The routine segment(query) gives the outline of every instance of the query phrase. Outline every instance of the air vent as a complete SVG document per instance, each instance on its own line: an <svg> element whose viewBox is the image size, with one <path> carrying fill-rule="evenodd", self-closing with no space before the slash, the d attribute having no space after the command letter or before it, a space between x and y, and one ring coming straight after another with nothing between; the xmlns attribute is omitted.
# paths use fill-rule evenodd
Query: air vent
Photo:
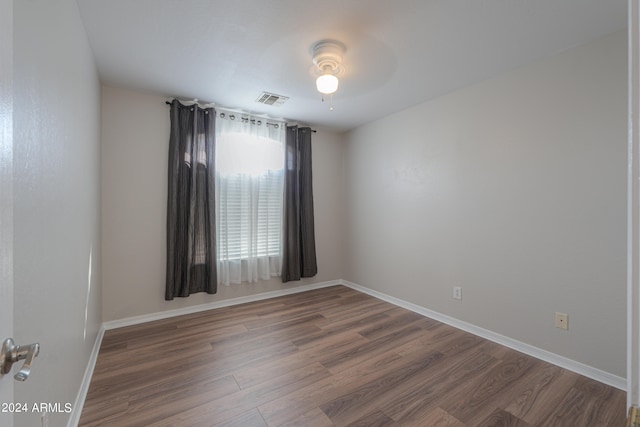
<svg viewBox="0 0 640 427"><path fill-rule="evenodd" d="M262 92L255 102L267 105L276 106L276 107L280 106L290 98L288 97L267 92Z"/></svg>

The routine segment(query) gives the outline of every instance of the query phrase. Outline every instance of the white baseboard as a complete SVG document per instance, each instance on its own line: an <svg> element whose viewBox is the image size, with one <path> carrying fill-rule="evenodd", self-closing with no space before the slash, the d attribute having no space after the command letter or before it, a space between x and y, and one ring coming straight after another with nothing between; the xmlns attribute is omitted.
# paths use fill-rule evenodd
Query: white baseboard
<svg viewBox="0 0 640 427"><path fill-rule="evenodd" d="M409 310L494 342L536 358L595 380L624 391L628 388L626 379L556 354L471 324L400 299L388 295L342 279L340 283L348 287Z"/></svg>
<svg viewBox="0 0 640 427"><path fill-rule="evenodd" d="M307 291L342 284L341 280L329 281L295 287L246 296L217 301L215 302L160 312L131 317L112 321L105 322L103 325L106 330L114 329L167 318L225 307L263 300Z"/></svg>
<svg viewBox="0 0 640 427"><path fill-rule="evenodd" d="M105 330L104 325L101 325L95 340L94 344L83 378L78 394L74 403L67 427L74 427L78 426L84 404L89 388L92 376L97 360Z"/></svg>

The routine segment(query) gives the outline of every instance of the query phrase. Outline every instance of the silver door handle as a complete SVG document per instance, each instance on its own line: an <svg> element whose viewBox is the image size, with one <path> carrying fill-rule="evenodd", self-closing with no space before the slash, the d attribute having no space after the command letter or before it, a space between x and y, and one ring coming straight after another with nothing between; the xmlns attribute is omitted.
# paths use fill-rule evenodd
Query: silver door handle
<svg viewBox="0 0 640 427"><path fill-rule="evenodd" d="M25 360L25 362L14 378L19 381L26 381L29 376L33 359L38 356L40 347L38 343L21 346L16 346L12 338L7 338L3 343L2 348L0 351L0 375L7 375L11 370L13 364L21 360Z"/></svg>

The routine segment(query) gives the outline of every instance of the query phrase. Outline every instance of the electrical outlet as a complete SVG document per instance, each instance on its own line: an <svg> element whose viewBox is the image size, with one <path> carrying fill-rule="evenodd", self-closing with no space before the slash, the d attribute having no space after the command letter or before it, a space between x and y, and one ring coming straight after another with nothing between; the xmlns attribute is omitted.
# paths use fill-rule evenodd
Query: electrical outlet
<svg viewBox="0 0 640 427"><path fill-rule="evenodd" d="M555 314L555 327L561 329L568 330L568 314L557 312Z"/></svg>
<svg viewBox="0 0 640 427"><path fill-rule="evenodd" d="M453 298L459 300L463 299L462 298L462 288L458 286L454 286L456 287L453 287Z"/></svg>

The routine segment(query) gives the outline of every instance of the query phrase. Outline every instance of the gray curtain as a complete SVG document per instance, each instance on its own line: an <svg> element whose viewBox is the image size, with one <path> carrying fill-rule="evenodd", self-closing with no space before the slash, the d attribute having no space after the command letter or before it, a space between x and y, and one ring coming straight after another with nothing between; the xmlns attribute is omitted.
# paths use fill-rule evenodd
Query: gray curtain
<svg viewBox="0 0 640 427"><path fill-rule="evenodd" d="M311 277L317 274L317 268L315 244L312 174L311 139L312 131L309 127L300 128L293 126L287 128L286 138L285 165L284 206L282 282L286 282L294 280L298 280L302 277Z"/></svg>
<svg viewBox="0 0 640 427"><path fill-rule="evenodd" d="M171 300L175 297L186 297L193 293L204 292L215 294L217 290L217 275L215 243L215 112L213 108L203 109L197 106L186 106L173 99L171 103L170 117L171 125L169 147L168 180L167 241L166 300Z"/></svg>

